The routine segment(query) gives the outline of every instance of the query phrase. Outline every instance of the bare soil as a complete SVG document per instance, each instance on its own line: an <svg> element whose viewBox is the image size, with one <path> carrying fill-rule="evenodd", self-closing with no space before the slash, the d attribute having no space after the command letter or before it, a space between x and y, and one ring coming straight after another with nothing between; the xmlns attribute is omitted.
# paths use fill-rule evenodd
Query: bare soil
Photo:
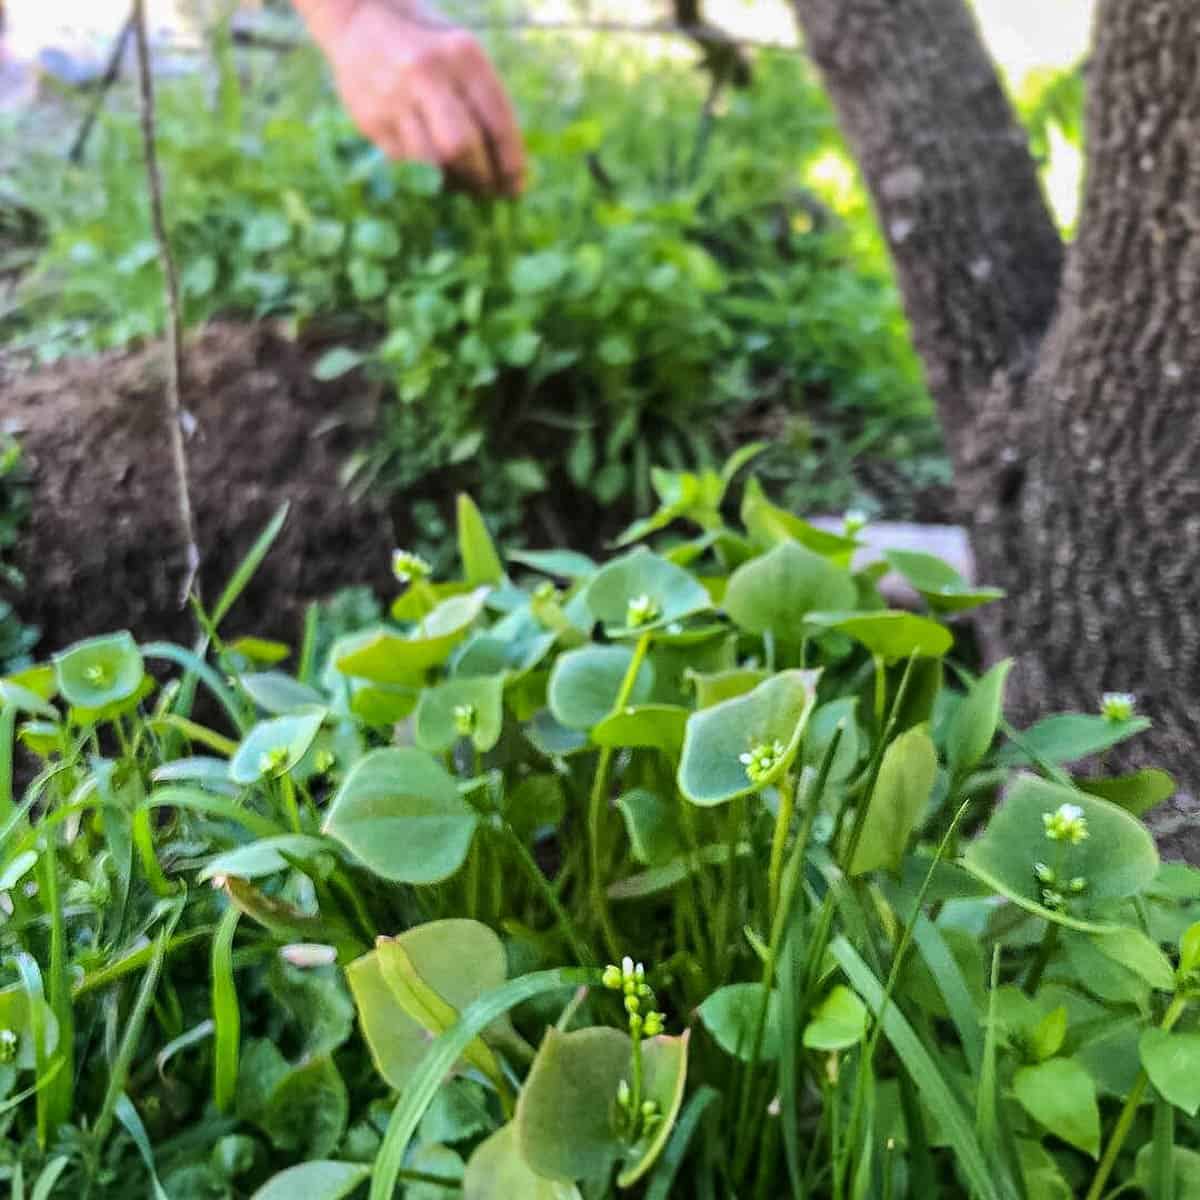
<svg viewBox="0 0 1200 1200"><path fill-rule="evenodd" d="M374 501L352 502L337 478L350 453L370 438L375 404L354 376L323 384L311 378L312 352L289 341L271 326L216 323L190 338L186 354L185 402L197 425L188 442L191 489L203 559L200 581L203 597L211 603L281 503L290 503L290 515L278 542L229 618L229 629L295 640L305 604L349 584L387 585L392 534L386 507ZM162 349L156 345L132 352L116 352L0 380L0 423L20 438L34 480L33 518L18 561L28 587L13 599L25 619L42 627L44 652L104 630L130 628L140 637L191 638L196 624L179 602L185 547L178 517L177 488L168 447Z"/></svg>

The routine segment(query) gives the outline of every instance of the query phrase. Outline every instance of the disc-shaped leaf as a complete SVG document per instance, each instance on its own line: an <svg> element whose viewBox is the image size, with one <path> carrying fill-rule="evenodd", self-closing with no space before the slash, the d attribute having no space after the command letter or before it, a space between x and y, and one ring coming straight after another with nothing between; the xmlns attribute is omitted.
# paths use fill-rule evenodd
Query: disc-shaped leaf
<svg viewBox="0 0 1200 1200"><path fill-rule="evenodd" d="M1042 886L1033 869L1037 862L1055 862L1054 852L1061 846L1064 850L1060 872L1065 879L1083 878L1086 888L1079 899L1070 901L1070 915L1086 915L1090 901L1121 898L1137 894L1154 879L1160 862L1152 837L1144 825L1115 804L1027 774L1018 779L991 818L985 832L969 845L963 857L964 866L1004 895L1052 920L1062 920L1062 914L1042 907ZM1075 844L1049 841L1043 815L1056 812L1063 804L1077 807L1086 823L1088 837Z"/></svg>
<svg viewBox="0 0 1200 1200"><path fill-rule="evenodd" d="M371 1176L370 1164L343 1162L331 1160L317 1160L288 1168L274 1175L253 1194L251 1200L296 1200L300 1196L306 1200L341 1200Z"/></svg>
<svg viewBox="0 0 1200 1200"><path fill-rule="evenodd" d="M519 1151L516 1124L511 1122L499 1129L477 1147L468 1162L463 1184L463 1200L580 1200L580 1193L573 1183L547 1178L537 1174L526 1164Z"/></svg>
<svg viewBox="0 0 1200 1200"><path fill-rule="evenodd" d="M663 704L627 706L604 719L591 730L591 738L597 745L615 748L643 748L658 749L674 758L678 757L682 746L689 710L679 706Z"/></svg>
<svg viewBox="0 0 1200 1200"><path fill-rule="evenodd" d="M634 857L644 864L653 866L667 862L680 852L682 843L676 807L649 790L636 789L622 795L616 804L624 819Z"/></svg>
<svg viewBox="0 0 1200 1200"><path fill-rule="evenodd" d="M1013 1088L1016 1098L1029 1115L1051 1133L1093 1157L1098 1157L1100 1137L1100 1118L1094 1081L1083 1066L1074 1059L1059 1057L1031 1066L1022 1067L1014 1075Z"/></svg>
<svg viewBox="0 0 1200 1200"><path fill-rule="evenodd" d="M559 655L549 679L548 696L550 711L559 723L569 729L589 730L611 713L634 654L630 647L615 645L591 645ZM644 703L653 688L654 674L651 663L642 661L628 701L632 704Z"/></svg>
<svg viewBox="0 0 1200 1200"><path fill-rule="evenodd" d="M140 648L128 631L82 641L53 658L59 692L68 703L78 708L99 709L127 699L134 695L144 679L144 666Z"/></svg>
<svg viewBox="0 0 1200 1200"><path fill-rule="evenodd" d="M896 549L885 552L884 557L892 568L901 574L922 597L934 612L951 613L966 611L1002 598L1005 593L997 588L974 587L944 560L923 552Z"/></svg>
<svg viewBox="0 0 1200 1200"><path fill-rule="evenodd" d="M439 881L453 874L466 858L477 823L477 814L460 796L456 782L429 754L415 748L388 748L368 752L351 770L335 796L323 830L346 846L358 859L377 874L392 881L419 884Z"/></svg>
<svg viewBox="0 0 1200 1200"><path fill-rule="evenodd" d="M684 1096L687 1074L689 1030L679 1037L659 1036L642 1042L642 1052L645 1098L657 1105L662 1118L649 1137L631 1148L625 1165L618 1177L618 1187L630 1188L651 1169L665 1148L677 1120Z"/></svg>
<svg viewBox="0 0 1200 1200"><path fill-rule="evenodd" d="M417 743L425 749L437 753L448 751L462 736L467 736L480 752L491 750L499 740L503 724L503 675L454 677L423 691L415 714L415 735Z"/></svg>
<svg viewBox="0 0 1200 1200"><path fill-rule="evenodd" d="M791 764L815 699L815 675L811 672L792 670L779 673L749 693L692 714L688 719L678 777L681 792L695 805L713 806L760 789L777 780ZM774 747L776 742L782 751L769 771L752 780L741 757L763 746Z"/></svg>
<svg viewBox="0 0 1200 1200"><path fill-rule="evenodd" d="M727 985L712 992L699 1007L698 1014L706 1029L725 1052L744 1061L749 1061L753 1054L755 1034L762 1006L763 988L761 983L747 982ZM778 1058L780 1050L780 1004L778 992L773 988L768 998L763 1040L758 1061L772 1061Z"/></svg>
<svg viewBox="0 0 1200 1200"><path fill-rule="evenodd" d="M861 836L849 870L853 876L881 868L897 871L904 856L911 836L925 813L937 774L937 753L924 725L905 732L889 744L883 756L875 786L871 794Z"/></svg>
<svg viewBox="0 0 1200 1200"><path fill-rule="evenodd" d="M827 1052L842 1050L858 1043L864 1038L867 1028L867 1010L861 999L851 990L843 985L836 985L814 1011L812 1017L803 1032L803 1045L810 1049Z"/></svg>
<svg viewBox="0 0 1200 1200"><path fill-rule="evenodd" d="M884 610L875 612L826 612L809 614L810 622L844 633L864 645L870 653L888 662L895 662L915 654L920 657L938 658L945 654L953 645L953 636L946 627L928 618L901 611Z"/></svg>
<svg viewBox="0 0 1200 1200"><path fill-rule="evenodd" d="M245 786L291 771L305 756L316 737L327 714L323 707L306 712L272 718L257 724L244 737L230 763L230 777L235 783Z"/></svg>
<svg viewBox="0 0 1200 1200"><path fill-rule="evenodd" d="M614 1116L619 1083L630 1079L632 1043L627 1035L612 1028L594 1027L563 1034L552 1028L548 1030L520 1093L515 1121L520 1152L526 1163L540 1176L567 1181L601 1178L609 1172L625 1148L615 1129Z"/></svg>
<svg viewBox="0 0 1200 1200"><path fill-rule="evenodd" d="M792 541L783 541L766 554L741 565L730 577L724 600L724 608L739 627L753 634L773 633L779 640L797 642L803 638L805 618L810 611L847 609L855 603L856 590L849 572L834 565L826 558Z"/></svg>
<svg viewBox="0 0 1200 1200"><path fill-rule="evenodd" d="M1200 1108L1200 1034L1168 1032L1158 1028L1149 1028L1142 1033L1139 1043L1139 1051L1142 1064L1155 1087L1166 1100L1195 1118Z"/></svg>
<svg viewBox="0 0 1200 1200"><path fill-rule="evenodd" d="M660 629L711 607L709 593L688 571L644 549L640 548L607 564L592 577L586 589L586 603L594 619L602 622L610 637L637 637L649 630ZM644 617L637 620L639 605Z"/></svg>
<svg viewBox="0 0 1200 1200"><path fill-rule="evenodd" d="M395 990L396 972L385 974L379 948L348 963L345 974L354 998L364 1036L380 1075L393 1087L400 1091L428 1048L430 1038L444 1032L445 1012L434 1012L427 1003L416 1009L412 989L400 981L405 1003ZM463 919L449 919L417 925L393 939L405 952L407 964L455 1015L505 981L507 966L503 946L493 932L479 923ZM489 1028L498 1036L505 1036L511 1027L505 1017Z"/></svg>
<svg viewBox="0 0 1200 1200"><path fill-rule="evenodd" d="M344 649L336 661L337 669L344 674L380 683L409 683L414 675L444 662L481 612L489 589L479 588L467 594L451 596L438 604L412 633L406 636L384 629L362 635Z"/></svg>

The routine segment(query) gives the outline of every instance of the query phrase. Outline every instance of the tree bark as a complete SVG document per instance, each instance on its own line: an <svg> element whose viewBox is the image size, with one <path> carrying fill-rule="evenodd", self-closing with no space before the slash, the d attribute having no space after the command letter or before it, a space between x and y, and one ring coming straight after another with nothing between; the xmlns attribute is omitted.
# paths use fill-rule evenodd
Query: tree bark
<svg viewBox="0 0 1200 1200"><path fill-rule="evenodd" d="M991 641L1018 659L1009 695L1023 719L1064 708L1095 709L1104 690L1133 691L1155 728L1134 747L1130 760L1167 766L1190 791L1200 786L1194 741L1200 694L1200 620L1189 589L1200 574L1200 338L1200 65L1200 12L1192 0L1100 0L1089 72L1087 178L1078 238L1065 261L1023 137L964 0L794 0L796 10L872 194L892 252L913 331L946 432L963 519L970 526L981 579L1006 586L1010 597L987 618Z"/></svg>

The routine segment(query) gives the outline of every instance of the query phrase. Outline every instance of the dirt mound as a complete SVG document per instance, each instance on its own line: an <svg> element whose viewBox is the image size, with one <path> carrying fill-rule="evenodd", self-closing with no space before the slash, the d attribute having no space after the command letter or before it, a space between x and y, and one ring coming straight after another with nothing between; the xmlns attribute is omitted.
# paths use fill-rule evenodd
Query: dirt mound
<svg viewBox="0 0 1200 1200"><path fill-rule="evenodd" d="M288 500L291 514L275 548L229 619L228 628L295 640L304 604L351 583L387 584L392 535L385 507L370 501L352 503L337 478L349 454L369 436L375 407L362 381L315 382L311 375L312 355L266 325L213 324L188 341L184 400L197 425L187 447L202 555L201 588L211 603L274 512ZM28 589L13 598L23 616L44 630L43 652L101 631L129 627L142 637L191 638L194 621L177 603L184 558L162 392L165 366L160 346L143 349L64 363L0 383L0 422L20 438L34 479L34 515L17 564L26 573Z"/></svg>

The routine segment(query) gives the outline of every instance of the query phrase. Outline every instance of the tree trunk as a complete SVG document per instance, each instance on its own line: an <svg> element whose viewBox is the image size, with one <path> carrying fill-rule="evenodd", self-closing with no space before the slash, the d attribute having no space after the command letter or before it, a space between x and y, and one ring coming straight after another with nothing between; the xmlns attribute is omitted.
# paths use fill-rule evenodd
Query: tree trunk
<svg viewBox="0 0 1200 1200"><path fill-rule="evenodd" d="M1022 719L1064 708L1095 709L1103 690L1133 691L1155 727L1131 752L1133 760L1167 766L1190 791L1200 786L1193 731L1200 704L1200 620L1188 586L1200 577L1200 337L1200 21L1194 0L1099 0L1089 74L1087 178L1078 239L1064 261L1024 139L963 0L795 0L795 8L869 186L894 257L913 333L946 431L963 518L970 525L981 580L1005 585L1010 595L988 618L992 641L1018 660L1009 695Z"/></svg>

